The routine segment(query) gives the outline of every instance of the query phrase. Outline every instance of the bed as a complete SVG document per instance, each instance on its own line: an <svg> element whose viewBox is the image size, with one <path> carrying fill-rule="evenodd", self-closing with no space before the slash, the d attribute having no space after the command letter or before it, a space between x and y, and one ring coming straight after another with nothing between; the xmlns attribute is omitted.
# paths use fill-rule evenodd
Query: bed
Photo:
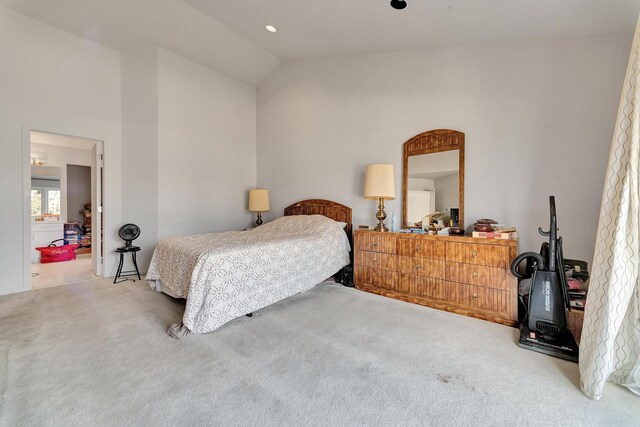
<svg viewBox="0 0 640 427"><path fill-rule="evenodd" d="M233 319L246 315L296 294L306 291L335 274L350 263L351 209L338 203L320 199L311 199L296 203L284 209L284 216L252 230L170 237L160 240L155 249L146 279L153 289L164 292L173 297L186 299L185 312L181 323L173 324L167 332L176 339L189 333L204 333L211 332Z"/></svg>

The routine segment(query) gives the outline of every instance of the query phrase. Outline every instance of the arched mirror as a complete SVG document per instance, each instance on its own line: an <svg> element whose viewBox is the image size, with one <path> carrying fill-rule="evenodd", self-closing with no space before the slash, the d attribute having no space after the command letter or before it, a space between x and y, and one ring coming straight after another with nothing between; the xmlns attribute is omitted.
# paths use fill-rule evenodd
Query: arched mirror
<svg viewBox="0 0 640 427"><path fill-rule="evenodd" d="M415 136L404 143L403 148L403 227L412 227L421 222L425 216L437 212L441 212L447 216L460 227L464 227L464 133L453 130L440 129L425 132Z"/></svg>

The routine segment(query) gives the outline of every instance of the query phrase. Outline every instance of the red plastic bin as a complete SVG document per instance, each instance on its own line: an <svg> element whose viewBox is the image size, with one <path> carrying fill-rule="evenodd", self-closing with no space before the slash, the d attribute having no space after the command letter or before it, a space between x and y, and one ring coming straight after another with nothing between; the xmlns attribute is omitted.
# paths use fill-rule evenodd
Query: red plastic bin
<svg viewBox="0 0 640 427"><path fill-rule="evenodd" d="M75 260L76 256L75 250L82 245L76 244L72 244L66 245L56 246L54 240L49 246L45 247L39 247L35 248L41 253L40 263L49 263L66 261Z"/></svg>

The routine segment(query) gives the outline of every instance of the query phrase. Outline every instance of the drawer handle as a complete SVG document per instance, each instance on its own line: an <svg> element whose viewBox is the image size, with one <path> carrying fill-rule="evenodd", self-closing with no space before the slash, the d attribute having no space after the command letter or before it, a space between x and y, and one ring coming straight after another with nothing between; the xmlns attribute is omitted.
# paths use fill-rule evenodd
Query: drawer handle
<svg viewBox="0 0 640 427"><path fill-rule="evenodd" d="M473 293L473 299L477 299L478 297L477 293Z"/></svg>
<svg viewBox="0 0 640 427"><path fill-rule="evenodd" d="M422 266L420 265L416 265L416 269L418 269L418 270L422 268Z"/></svg>
<svg viewBox="0 0 640 427"><path fill-rule="evenodd" d="M416 249L416 252L421 252L421 247L416 247L415 251Z"/></svg>
<svg viewBox="0 0 640 427"><path fill-rule="evenodd" d="M377 262L377 258L374 258L373 261L376 262Z"/></svg>
<svg viewBox="0 0 640 427"><path fill-rule="evenodd" d="M372 246L377 246L378 244L378 242L374 242L373 241Z"/></svg>
<svg viewBox="0 0 640 427"><path fill-rule="evenodd" d="M473 272L472 275L472 277L477 279L478 278L478 274L477 272Z"/></svg>
<svg viewBox="0 0 640 427"><path fill-rule="evenodd" d="M472 253L472 257L477 257L478 253L476 250L473 250Z"/></svg>

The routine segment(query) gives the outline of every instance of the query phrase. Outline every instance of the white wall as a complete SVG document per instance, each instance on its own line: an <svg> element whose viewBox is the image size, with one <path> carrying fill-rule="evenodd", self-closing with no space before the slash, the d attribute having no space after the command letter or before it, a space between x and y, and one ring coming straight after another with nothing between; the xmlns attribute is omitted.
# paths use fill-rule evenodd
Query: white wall
<svg viewBox="0 0 640 427"><path fill-rule="evenodd" d="M67 176L67 164L76 165L91 166L91 150L86 150L31 142L31 152L46 153L46 166L60 167L61 208L61 220L65 221L69 218L67 194L68 183ZM75 220L78 215L74 211L72 218ZM87 184L90 189L90 182ZM89 148L92 146L88 143ZM87 202L91 199L87 199Z"/></svg>
<svg viewBox="0 0 640 427"><path fill-rule="evenodd" d="M567 256L590 259L608 150L632 34L497 46L481 46L284 62L258 90L257 128L259 136L256 160L256 90L163 49L119 53L0 7L0 181L13 184L0 186L0 222L3 227L0 266L4 274L0 294L24 290L22 243L23 196L21 184L26 172L22 149L25 130L34 129L103 140L105 148L105 274L115 273L113 249L121 244L115 232L125 220L141 225L142 264L146 264L158 238L171 235L243 228L253 220L246 210L246 190L258 184L271 189L272 209L267 218L281 215L283 207L298 200L315 196L332 199L354 207L354 224L374 223L375 203L362 198L364 167L373 162L393 162L397 168L397 191L400 195L402 143L417 133L434 128L453 128L467 134L466 171L466 223L486 215L520 227L523 236L521 250L538 249L540 240L534 229L547 223L547 194L557 194L561 232L566 237ZM389 211L400 213L400 199L388 203Z"/></svg>
<svg viewBox="0 0 640 427"><path fill-rule="evenodd" d="M256 185L256 93L255 89L165 50L158 49L158 237L236 229L242 229L250 224L252 218L246 208L246 191Z"/></svg>
<svg viewBox="0 0 640 427"><path fill-rule="evenodd" d="M411 178L408 177L407 181L407 185L409 190L422 190L420 191L429 190L434 190L434 179Z"/></svg>
<svg viewBox="0 0 640 427"><path fill-rule="evenodd" d="M0 283L0 295L27 289L31 285L24 283L23 212L23 199L22 182L29 164L23 161L23 129L35 129L103 140L105 149L105 187L107 211L105 215L105 251L108 255L116 246L115 225L119 223L121 210L121 175L120 58L117 52L43 24L0 6L0 92L2 99L0 103L0 180L3 184L0 188L0 224L3 230L0 248L0 269L3 273L3 279ZM112 270L114 260L105 256L106 271Z"/></svg>
<svg viewBox="0 0 640 427"><path fill-rule="evenodd" d="M67 212L66 216L67 222L77 222L84 225L84 216L83 212L87 203L92 203L91 172L91 166L83 166L75 164L68 164L66 168L66 204Z"/></svg>
<svg viewBox="0 0 640 427"><path fill-rule="evenodd" d="M133 222L141 227L141 237L135 242L143 248L138 258L142 270L146 270L159 236L245 228L251 221L251 215L246 210L246 191L256 185L256 89L164 50L150 47L119 53L0 7L0 92L3 98L0 106L0 177L3 182L15 184L0 187L0 219L5 229L2 243L22 241L22 218L23 132L32 129L104 140L105 189L105 275L115 274L114 249L123 243L117 236L117 229L125 222ZM0 246L0 267L7 274L0 284L0 294L15 292L30 288L23 278L22 252L13 243Z"/></svg>
<svg viewBox="0 0 640 427"><path fill-rule="evenodd" d="M123 151L122 161L123 183L123 200L122 223L134 223L140 227L141 233L135 244L142 248L137 257L138 265L141 271L146 272L158 238L158 85L157 56L155 47L122 53L122 129ZM131 270L130 266L125 266L124 270Z"/></svg>
<svg viewBox="0 0 640 427"><path fill-rule="evenodd" d="M476 218L491 217L521 229L520 250L538 250L541 240L536 231L538 226L548 227L548 195L556 195L561 233L565 238L565 256L591 260L604 175L632 34L501 45L465 47L308 60L284 61L258 89L258 185L271 189L272 217L279 215L287 204L310 197L328 198L353 207L354 224L374 224L375 203L362 198L365 165L380 162L396 165L396 192L400 195L402 144L417 133L442 127L466 132L465 220L468 227ZM400 212L400 198L389 202L387 212Z"/></svg>
<svg viewBox="0 0 640 427"><path fill-rule="evenodd" d="M431 178L435 176L434 174L459 170L459 150L446 151L419 155L409 157L408 166L408 174L417 178ZM427 175L427 174L432 176L419 176L422 175Z"/></svg>
<svg viewBox="0 0 640 427"><path fill-rule="evenodd" d="M438 179L434 180L434 188L436 192L435 197L436 202L435 207L436 211L443 212L449 212L449 208L459 208L459 177L458 172Z"/></svg>

